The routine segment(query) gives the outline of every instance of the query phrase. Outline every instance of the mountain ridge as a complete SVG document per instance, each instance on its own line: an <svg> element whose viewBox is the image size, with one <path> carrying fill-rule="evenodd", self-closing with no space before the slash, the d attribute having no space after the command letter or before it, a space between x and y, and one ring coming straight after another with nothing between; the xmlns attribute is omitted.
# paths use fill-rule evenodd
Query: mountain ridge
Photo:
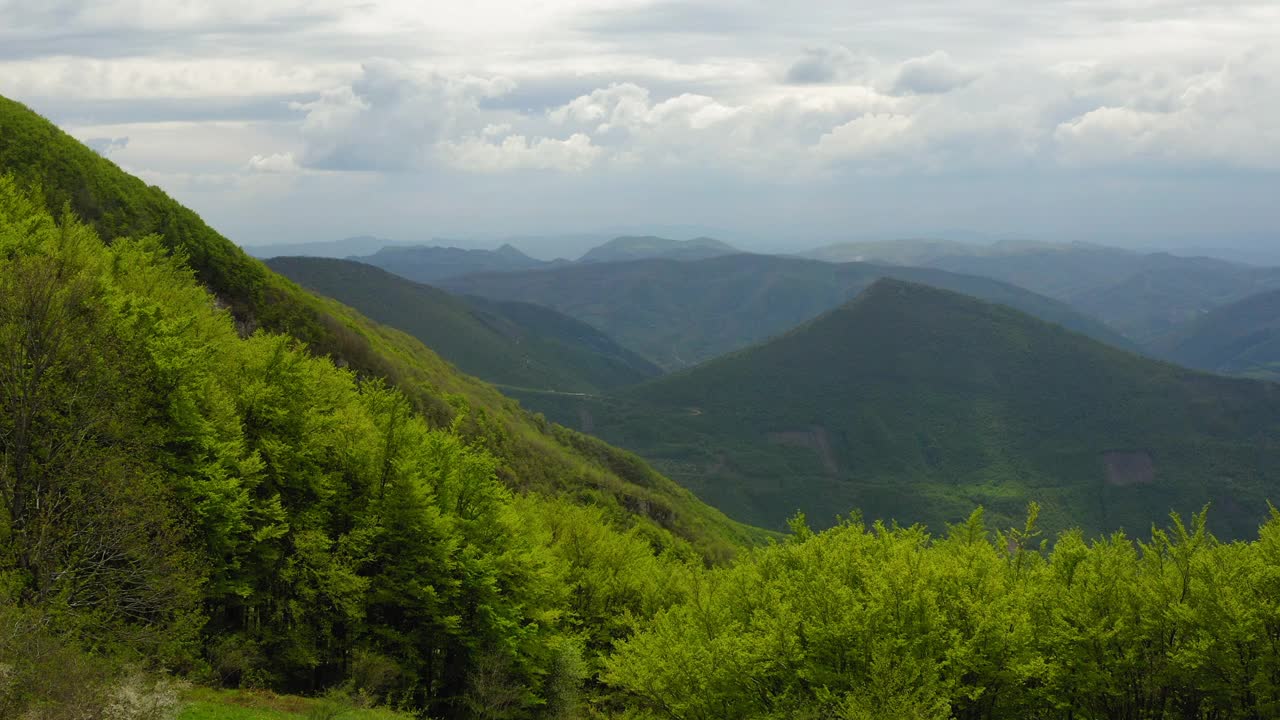
<svg viewBox="0 0 1280 720"><path fill-rule="evenodd" d="M878 277L889 275L942 286L1010 304L1123 348L1134 346L1105 325L1059 302L999 281L926 268L893 267L859 263L832 264L814 260L765 255L739 254L686 262L667 259L651 259L617 263L575 265L538 272L470 275L441 281L440 286L457 293L541 304L587 323L667 370L686 367L773 337L848 300Z"/></svg>
<svg viewBox="0 0 1280 720"><path fill-rule="evenodd" d="M732 516L777 528L796 509L823 525L858 507L868 516L940 528L963 519L966 507L981 504L994 516L1012 522L1031 499L1053 509L1044 519L1050 529L1079 524L1091 533L1144 527L1171 508L1187 513L1210 501L1223 508L1217 517L1228 536L1246 536L1261 518L1238 510L1259 507L1280 488L1280 385L1213 376L1119 350L999 304L893 278L882 278L854 299L772 340L599 399L525 399L562 423L588 416L597 435L638 453Z"/></svg>

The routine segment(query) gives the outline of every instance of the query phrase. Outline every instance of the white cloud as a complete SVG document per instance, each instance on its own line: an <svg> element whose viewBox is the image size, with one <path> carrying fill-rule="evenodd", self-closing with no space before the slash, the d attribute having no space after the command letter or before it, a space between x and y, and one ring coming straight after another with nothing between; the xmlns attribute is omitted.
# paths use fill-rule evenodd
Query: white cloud
<svg viewBox="0 0 1280 720"><path fill-rule="evenodd" d="M274 153L266 155L256 154L251 157L247 163L248 169L254 172L280 174L288 174L297 172L299 168L291 151L283 153Z"/></svg>
<svg viewBox="0 0 1280 720"><path fill-rule="evenodd" d="M380 60L363 63L360 75L348 85L325 91L315 101L293 103L292 107L305 114L300 130L305 147L300 159L303 166L321 169L347 170L401 171L419 169L429 164L436 144L466 133L484 121L478 104L484 99L500 96L515 87L511 80L501 76L449 75L389 60Z"/></svg>
<svg viewBox="0 0 1280 720"><path fill-rule="evenodd" d="M272 60L207 58L197 60L177 58L130 58L104 59L63 56L32 60L0 61L0 91L13 96L47 98L74 97L83 100L112 100L263 96L314 93L352 76L350 67L322 62L302 66Z"/></svg>
<svg viewBox="0 0 1280 720"><path fill-rule="evenodd" d="M842 44L829 47L808 48L802 56L788 67L784 77L785 81L791 84L819 84L852 80L867 64L867 59L859 57Z"/></svg>
<svg viewBox="0 0 1280 720"><path fill-rule="evenodd" d="M447 5L400 0L178 0L0 0L0 92L30 104L130 168L209 194L228 189L221 216L230 218L246 187L294 187L298 193L341 170L358 191L334 194L355 217L373 207L368 188L420 197L430 187L435 218L447 219L471 197L541 193L528 210L560 217L590 201L621 223L657 213L650 197L670 192L663 211L737 218L748 196L758 214L794 215L777 189L785 184L803 198L835 197L819 209L834 218L848 196L843 183L872 174L885 183L931 182L969 209L975 174L992 177L989 195L1009 196L1066 182L1077 174L1152 176L1189 188L1191 172L1233 178L1239 197L1251 197L1257 179L1239 174L1280 171L1280 66L1274 46L1280 3L1268 0L1197 3L1186 0L1079 0L1030 4L1013 0L902 0L891 7L869 0L805 0L787 5L758 0L548 0L536 3L483 0ZM1165 206L1164 190L1131 198L1132 206ZM1259 206L1252 214L1260 228L1273 212ZM1046 189L1046 213L1060 200Z"/></svg>
<svg viewBox="0 0 1280 720"><path fill-rule="evenodd" d="M540 138L531 141L522 135L509 135L500 142L491 142L475 136L456 142L441 143L439 150L453 167L470 172L499 172L523 169L580 172L590 167L602 153L601 148L592 144L591 140L586 134L576 133L566 139Z"/></svg>
<svg viewBox="0 0 1280 720"><path fill-rule="evenodd" d="M925 95L946 93L962 87L974 81L978 77L977 73L958 64L945 51L938 51L926 56L910 59L901 65L891 86L892 92L896 94L918 94Z"/></svg>
<svg viewBox="0 0 1280 720"><path fill-rule="evenodd" d="M1187 77L1165 89L1163 102L1152 103L1136 97L1128 103L1095 107L1057 125L1053 133L1059 161L1070 166L1080 166L1219 167L1280 170L1280 127L1271 119L1280 115L1280 53L1269 50L1246 53L1231 59L1214 71Z"/></svg>
<svg viewBox="0 0 1280 720"><path fill-rule="evenodd" d="M918 140L912 133L915 122L912 117L905 115L881 114L866 114L834 128L820 139L816 148L819 153L841 159L862 159L895 152L902 152Z"/></svg>

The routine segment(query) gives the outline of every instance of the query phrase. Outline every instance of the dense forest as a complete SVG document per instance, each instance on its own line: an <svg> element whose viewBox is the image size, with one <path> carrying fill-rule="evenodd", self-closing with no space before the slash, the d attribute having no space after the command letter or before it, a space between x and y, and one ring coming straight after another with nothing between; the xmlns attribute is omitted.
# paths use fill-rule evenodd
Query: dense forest
<svg viewBox="0 0 1280 720"><path fill-rule="evenodd" d="M245 256L181 207L13 107L0 108L0 340L0 717L39 720L161 720L182 710L173 683L333 696L422 718L1190 718L1208 720L1274 717L1280 710L1280 512L1249 541L1221 542L1206 530L1212 510L1135 535L1041 534L1034 504L1021 522L985 524L983 510L939 531L863 522L856 514L817 534L797 515L785 537L733 523L627 453L528 415L484 384L462 376L421 346L330 301L312 297Z"/></svg>

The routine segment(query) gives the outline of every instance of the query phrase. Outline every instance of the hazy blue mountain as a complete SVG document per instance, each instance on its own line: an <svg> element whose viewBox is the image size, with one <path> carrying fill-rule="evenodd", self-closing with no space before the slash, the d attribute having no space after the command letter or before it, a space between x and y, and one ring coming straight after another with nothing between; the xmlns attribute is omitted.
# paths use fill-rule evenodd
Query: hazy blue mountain
<svg viewBox="0 0 1280 720"><path fill-rule="evenodd" d="M985 245L929 240L906 240L875 243L848 243L812 250L807 255L830 261L857 259L940 269L998 279L1068 303L1079 310L1100 319L1139 344L1154 348L1170 333L1215 308L1259 292L1280 287L1280 268L1259 267L1210 257L1177 255L1164 252L1141 252L1084 243L1050 243L1003 241Z"/></svg>
<svg viewBox="0 0 1280 720"><path fill-rule="evenodd" d="M416 282L431 284L445 279L474 273L515 271L548 268L566 264L567 261L543 261L530 257L508 243L494 250L430 246L386 247L372 254L349 258L359 262L374 266Z"/></svg>
<svg viewBox="0 0 1280 720"><path fill-rule="evenodd" d="M858 263L837 264L778 256L739 254L688 262L665 259L583 264L549 270L474 275L444 280L443 286L457 292L545 305L587 323L668 370L686 367L776 336L851 299L878 278L889 276L949 289L1013 306L1033 315L1118 346L1130 345L1118 333L1063 303L999 281L926 268L895 267Z"/></svg>
<svg viewBox="0 0 1280 720"><path fill-rule="evenodd" d="M706 237L701 237L683 241L653 236L623 236L614 239L590 250L578 260L582 263L618 262L643 259L662 258L681 260L694 260L736 254L740 251L721 241Z"/></svg>
<svg viewBox="0 0 1280 720"><path fill-rule="evenodd" d="M249 254L262 260L281 256L296 256L341 258L375 253L385 247L409 245L409 243L370 236L359 236L332 241L327 241L249 246L242 248Z"/></svg>

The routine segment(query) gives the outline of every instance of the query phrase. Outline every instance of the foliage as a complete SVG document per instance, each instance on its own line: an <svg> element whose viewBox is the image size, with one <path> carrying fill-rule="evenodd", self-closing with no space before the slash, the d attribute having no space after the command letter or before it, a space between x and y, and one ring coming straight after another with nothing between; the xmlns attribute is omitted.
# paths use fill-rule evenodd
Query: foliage
<svg viewBox="0 0 1280 720"><path fill-rule="evenodd" d="M0 662L9 683L0 700L14 714L42 707L99 706L116 715L153 715L173 709L136 683L109 690L129 662L153 671L178 670L228 685L306 692L339 687L361 697L442 717L570 717L581 704L583 683L599 669L598 655L632 628L610 620L622 607L647 614L671 599L654 587L663 565L703 564L704 555L666 530L607 503L588 510L553 496L517 496L499 480L501 464L486 448L506 441L500 430L460 402L449 427L434 427L399 390L309 354L292 338L259 331L244 337L232 318L155 236L105 243L70 214L56 221L5 178L0 180L0 412L0 621ZM639 479L646 498L668 481L640 465L616 470ZM616 452L582 437L571 445L595 462L608 462ZM585 554L577 545L589 535L593 547ZM48 674L51 661L67 670Z"/></svg>
<svg viewBox="0 0 1280 720"><path fill-rule="evenodd" d="M1169 530L1154 530L1150 542L1135 542L1121 533L1088 543L1077 531L1061 535L1051 550L1034 542L1033 520L1017 531L989 533L980 510L939 538L918 527L867 526L856 520L756 552L732 567L701 572L693 581L686 600L661 613L608 660L607 681L627 691L644 709L636 717L685 718L935 718L1213 719L1274 717L1280 697L1280 594L1276 585L1280 515L1273 515L1252 543L1221 543L1205 530L1203 512L1186 525L1175 515Z"/></svg>
<svg viewBox="0 0 1280 720"><path fill-rule="evenodd" d="M498 476L516 491L554 494L574 501L608 505L616 510L612 518L655 526L658 522L625 509L658 504L673 511L660 525L674 543L692 542L707 558L726 558L740 545L759 541L765 535L731 521L667 479L648 487L635 487L608 471L596 460L560 443L553 429L486 384L458 372L410 335L372 322L338 302L310 294L248 255L158 188L145 185L20 104L0 96L0 173L12 175L20 191L33 197L56 218L68 207L104 240L154 235L165 251L184 257L194 276L234 316L237 332L247 335L258 329L293 337L305 345L307 351L353 371L358 379L381 378L401 392L434 428L449 427L457 414L465 418L455 429L470 442L482 444L498 461Z"/></svg>

